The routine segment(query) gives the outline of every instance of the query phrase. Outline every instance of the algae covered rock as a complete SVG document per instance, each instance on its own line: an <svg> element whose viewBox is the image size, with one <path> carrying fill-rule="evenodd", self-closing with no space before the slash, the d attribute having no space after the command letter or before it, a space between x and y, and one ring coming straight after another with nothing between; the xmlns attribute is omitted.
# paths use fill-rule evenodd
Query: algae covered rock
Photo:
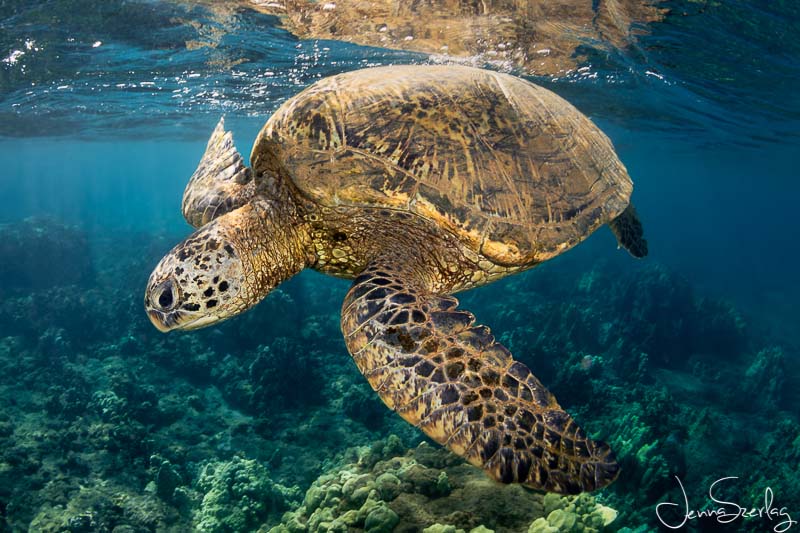
<svg viewBox="0 0 800 533"><path fill-rule="evenodd" d="M364 528L367 533L390 533L400 520L397 514L383 502L373 507L367 515L364 524Z"/></svg>
<svg viewBox="0 0 800 533"><path fill-rule="evenodd" d="M167 505L148 494L137 494L122 486L114 484L99 483L88 486L83 486L69 494L64 504L54 503L47 503L40 508L29 524L28 530L43 533L80 533L142 531L175 531L180 528L176 526L179 519L178 513Z"/></svg>
<svg viewBox="0 0 800 533"><path fill-rule="evenodd" d="M596 503L593 497L585 493L575 497L562 497L556 494L547 494L544 498L546 517L542 517L535 520L528 529L528 533L544 533L579 532L594 533L604 531L617 518L617 511L606 506Z"/></svg>
<svg viewBox="0 0 800 533"><path fill-rule="evenodd" d="M212 461L202 466L196 487L203 493L202 501L195 515L196 531L213 533L254 531L265 521L286 509L289 505L299 499L299 490L295 487L286 487L272 481L266 468L256 460L245 459L237 456L229 461Z"/></svg>
<svg viewBox="0 0 800 533"><path fill-rule="evenodd" d="M398 533L424 531L428 533L506 533L526 531L531 527L561 528L556 531L604 532L615 512L598 504L592 496L566 497L536 493L517 485L504 485L491 480L479 470L465 463L446 450L434 448L424 443L399 455L395 438L389 438L390 445L382 441L362 452L359 463L344 466L322 476L313 483L300 507L284 515L281 524L272 529L271 533L307 532L311 533L340 531L377 533L387 531Z"/></svg>
<svg viewBox="0 0 800 533"><path fill-rule="evenodd" d="M392 473L387 472L378 476L375 481L376 487L381 497L385 501L391 501L399 495L402 491L402 483L396 475Z"/></svg>
<svg viewBox="0 0 800 533"><path fill-rule="evenodd" d="M479 526L473 529L468 532L462 529L459 529L452 525L440 524L437 523L424 529L422 533L494 533L493 530L489 529L484 526Z"/></svg>
<svg viewBox="0 0 800 533"><path fill-rule="evenodd" d="M157 472L155 481L157 489L158 496L166 501L170 502L174 500L175 490L182 482L181 476L176 469L170 462L165 460L160 466Z"/></svg>
<svg viewBox="0 0 800 533"><path fill-rule="evenodd" d="M463 529L457 529L456 526L439 524L438 523L424 529L422 533L465 533Z"/></svg>

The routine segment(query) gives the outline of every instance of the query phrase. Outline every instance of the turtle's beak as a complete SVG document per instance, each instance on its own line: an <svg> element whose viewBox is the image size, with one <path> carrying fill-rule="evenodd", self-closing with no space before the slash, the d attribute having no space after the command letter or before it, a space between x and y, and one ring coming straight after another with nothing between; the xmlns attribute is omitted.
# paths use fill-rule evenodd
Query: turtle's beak
<svg viewBox="0 0 800 533"><path fill-rule="evenodd" d="M165 333L177 329L186 329L187 319L189 325L195 321L191 317L187 317L185 311L177 310L166 312L148 307L146 310L148 317L153 325L160 331Z"/></svg>
<svg viewBox="0 0 800 533"><path fill-rule="evenodd" d="M190 330L199 329L219 321L219 318L213 315L200 316L193 318L191 313L187 313L179 310L167 313L162 312L155 309L148 309L147 314L152 324L160 331L165 333L175 330Z"/></svg>
<svg viewBox="0 0 800 533"><path fill-rule="evenodd" d="M147 310L147 314L152 324L160 331L165 333L169 331L174 328L167 326L164 313L151 309Z"/></svg>

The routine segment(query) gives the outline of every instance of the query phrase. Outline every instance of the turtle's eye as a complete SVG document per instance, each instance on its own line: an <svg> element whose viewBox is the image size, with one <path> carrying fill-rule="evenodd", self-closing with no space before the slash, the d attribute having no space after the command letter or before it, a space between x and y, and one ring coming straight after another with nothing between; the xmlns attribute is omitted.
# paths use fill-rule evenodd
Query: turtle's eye
<svg viewBox="0 0 800 533"><path fill-rule="evenodd" d="M173 308L177 300L173 283L168 279L163 282L156 287L153 294L158 307L163 311L168 311Z"/></svg>

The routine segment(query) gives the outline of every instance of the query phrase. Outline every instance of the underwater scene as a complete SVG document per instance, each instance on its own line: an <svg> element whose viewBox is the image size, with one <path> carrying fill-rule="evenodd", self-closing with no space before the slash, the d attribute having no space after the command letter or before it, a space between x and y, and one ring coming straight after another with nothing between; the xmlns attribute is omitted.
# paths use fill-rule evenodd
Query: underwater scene
<svg viewBox="0 0 800 533"><path fill-rule="evenodd" d="M0 15L0 532L229 532L510 533L695 531L800 532L800 222L800 3L790 0L335 0L2 0Z"/></svg>

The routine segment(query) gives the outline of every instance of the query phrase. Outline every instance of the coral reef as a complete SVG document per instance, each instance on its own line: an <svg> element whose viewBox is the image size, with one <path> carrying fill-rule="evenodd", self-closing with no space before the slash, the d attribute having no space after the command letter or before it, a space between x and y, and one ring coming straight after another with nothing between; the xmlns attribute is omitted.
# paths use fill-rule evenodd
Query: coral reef
<svg viewBox="0 0 800 533"><path fill-rule="evenodd" d="M201 466L196 488L203 494L199 508L195 514L196 529L203 532L214 533L228 532L233 533L252 531L267 519L269 515L283 511L299 498L299 489L295 487L288 488L271 481L267 469L255 460L244 459L238 456L228 461L212 461Z"/></svg>
<svg viewBox="0 0 800 533"><path fill-rule="evenodd" d="M445 450L424 443L402 455L395 455L401 446L398 438L391 437L386 441L363 450L358 463L347 465L322 476L311 485L300 508L285 515L281 524L271 529L270 533L366 532L375 533L427 531L433 533L494 531L498 533L528 531L535 533L553 533L559 531L597 532L606 530L617 516L616 511L597 503L592 496L564 497L554 494L543 495L515 485L500 485Z"/></svg>
<svg viewBox="0 0 800 533"><path fill-rule="evenodd" d="M462 295L463 306L475 312L520 359L526 362L586 429L613 445L622 466L620 479L599 495L568 498L533 493L520 487L499 485L438 447L418 444L423 435L385 408L353 365L342 344L338 312L349 283L308 272L282 286L250 313L209 330L163 336L152 328L141 309L141 291L150 268L174 240L173 236L121 234L91 242L92 258L74 273L36 283L19 276L1 289L0 324L0 531L76 532L213 531L429 531L433 532L651 530L657 527L653 504L676 496L675 474L701 498L710 483L725 475L741 477L727 488L741 504L758 504L768 486L782 507L800 509L796 466L800 458L797 346L768 337L728 301L696 294L689 283L660 265L590 262L577 251L538 269ZM54 250L84 250L86 237L56 224L25 223L2 228L6 235L22 235ZM24 256L22 237L5 240L0 265ZM742 525L755 531L764 524L756 520Z"/></svg>

